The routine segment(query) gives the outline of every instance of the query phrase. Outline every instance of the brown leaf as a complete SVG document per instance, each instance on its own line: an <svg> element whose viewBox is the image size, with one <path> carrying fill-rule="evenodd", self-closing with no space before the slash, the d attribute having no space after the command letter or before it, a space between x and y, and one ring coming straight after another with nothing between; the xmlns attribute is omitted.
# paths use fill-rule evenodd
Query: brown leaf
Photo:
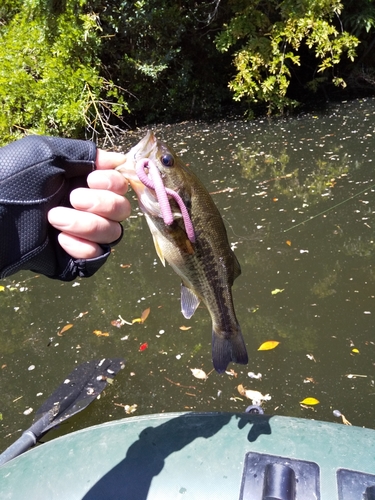
<svg viewBox="0 0 375 500"><path fill-rule="evenodd" d="M187 331L187 330L191 329L191 326L185 326L183 325L178 328L183 331Z"/></svg>
<svg viewBox="0 0 375 500"><path fill-rule="evenodd" d="M150 313L150 307L146 309L142 312L141 317L142 322L143 324L145 320L146 320Z"/></svg>
<svg viewBox="0 0 375 500"><path fill-rule="evenodd" d="M140 318L134 318L132 321L133 325L135 323L139 323L143 324L146 320L150 313L150 308L146 308L142 313Z"/></svg>
<svg viewBox="0 0 375 500"><path fill-rule="evenodd" d="M66 325L59 331L57 335L60 336L61 336L68 330L73 327L73 324L68 324Z"/></svg>

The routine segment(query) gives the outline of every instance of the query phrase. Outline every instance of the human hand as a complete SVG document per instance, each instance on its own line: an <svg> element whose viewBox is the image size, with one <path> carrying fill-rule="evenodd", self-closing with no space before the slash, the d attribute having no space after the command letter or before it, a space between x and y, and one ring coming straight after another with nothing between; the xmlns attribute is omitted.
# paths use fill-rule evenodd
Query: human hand
<svg viewBox="0 0 375 500"><path fill-rule="evenodd" d="M125 158L123 154L97 149L96 164L96 170L88 175L87 180L89 188L77 188L70 193L70 203L75 208L55 207L48 212L48 219L51 225L61 231L58 237L59 242L63 249L72 257L76 259L89 259L103 255L103 250L99 244L109 244L117 240L121 234L121 227L119 222L130 216L130 202L124 197L128 188L127 180L118 172L112 169L125 162Z"/></svg>

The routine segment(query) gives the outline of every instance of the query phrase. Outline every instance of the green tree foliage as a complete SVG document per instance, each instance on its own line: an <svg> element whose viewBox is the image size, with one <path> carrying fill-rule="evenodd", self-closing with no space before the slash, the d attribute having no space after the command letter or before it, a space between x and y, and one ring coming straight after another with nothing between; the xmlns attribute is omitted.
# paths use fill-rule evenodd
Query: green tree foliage
<svg viewBox="0 0 375 500"><path fill-rule="evenodd" d="M77 9L75 0L67 0L56 4L30 0L13 11L13 15L1 29L0 44L0 99L2 112L0 116L0 136L3 143L22 135L25 130L35 133L50 134L63 134L69 137L82 136L84 129L94 131L105 121L105 110L115 111L120 111L112 106L125 104L115 85L100 75L100 60L98 56L101 39L97 34L100 29L95 15L91 12L83 13L84 0ZM118 101L113 105L110 101L113 94Z"/></svg>
<svg viewBox="0 0 375 500"><path fill-rule="evenodd" d="M256 105L265 106L270 113L292 108L318 89L342 88L346 84L356 87L375 88L375 63L374 50L375 8L373 0L325 0L263 0L214 0L198 2L189 0L2 0L0 7L0 142L4 143L26 132L55 134L77 137L104 131L108 135L125 122L136 125L161 121L169 122L191 118L216 118L235 105L247 109L250 116ZM352 63L358 50L357 63Z"/></svg>
<svg viewBox="0 0 375 500"><path fill-rule="evenodd" d="M345 53L352 62L356 56L355 50L359 42L357 38L343 29L340 19L342 4L337 0L292 0L259 2L258 0L232 0L233 16L216 39L218 49L224 52L234 48L234 62L237 72L229 84L236 100L246 99L249 103L260 102L267 104L268 112L279 111L297 105L296 101L288 97L287 93L292 77L293 67L302 66L310 78L306 83L313 90L324 81L330 80L336 85L345 86L345 82L334 70L342 60ZM316 62L311 71L311 55L315 58Z"/></svg>
<svg viewBox="0 0 375 500"><path fill-rule="evenodd" d="M99 13L103 30L106 34L103 40L101 58L104 63L107 74L119 85L128 89L131 93L128 97L133 114L143 122L151 122L159 120L174 121L198 116L202 117L213 116L231 96L227 86L231 57L218 52L214 44L215 35L221 25L222 20L221 16L214 16L215 10L211 2L197 2L193 0L178 1L174 0L141 0L129 2L105 2L98 0L94 10Z"/></svg>

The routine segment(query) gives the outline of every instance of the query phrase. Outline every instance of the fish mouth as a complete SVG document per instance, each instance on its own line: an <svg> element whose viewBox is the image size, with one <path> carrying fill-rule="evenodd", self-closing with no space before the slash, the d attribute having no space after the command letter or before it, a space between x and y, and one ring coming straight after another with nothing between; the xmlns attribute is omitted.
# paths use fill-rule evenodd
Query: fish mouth
<svg viewBox="0 0 375 500"><path fill-rule="evenodd" d="M149 130L144 138L132 148L130 150L126 155L126 159L124 163L117 167L116 170L120 171L131 183L133 182L138 184L140 182L135 169L136 164L140 159L149 158L153 152L157 147L157 140L153 132Z"/></svg>
<svg viewBox="0 0 375 500"><path fill-rule="evenodd" d="M128 154L133 153L133 160L137 161L142 158L148 158L149 156L156 146L157 140L153 132L149 130L146 135L136 146L132 148Z"/></svg>

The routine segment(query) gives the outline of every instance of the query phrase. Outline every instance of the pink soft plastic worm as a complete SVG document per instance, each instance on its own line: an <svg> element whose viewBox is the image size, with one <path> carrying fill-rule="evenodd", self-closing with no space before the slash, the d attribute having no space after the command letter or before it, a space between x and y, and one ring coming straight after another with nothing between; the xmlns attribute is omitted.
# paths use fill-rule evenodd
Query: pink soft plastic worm
<svg viewBox="0 0 375 500"><path fill-rule="evenodd" d="M187 209L183 201L177 192L164 186L159 170L151 160L147 159L142 159L137 162L136 167L136 172L141 182L147 187L154 190L159 203L163 219L166 225L171 225L174 220L168 197L169 194L177 203L180 209L182 217L184 222L186 234L191 242L195 243L195 234L191 219ZM150 177L145 172L144 168L148 168Z"/></svg>

